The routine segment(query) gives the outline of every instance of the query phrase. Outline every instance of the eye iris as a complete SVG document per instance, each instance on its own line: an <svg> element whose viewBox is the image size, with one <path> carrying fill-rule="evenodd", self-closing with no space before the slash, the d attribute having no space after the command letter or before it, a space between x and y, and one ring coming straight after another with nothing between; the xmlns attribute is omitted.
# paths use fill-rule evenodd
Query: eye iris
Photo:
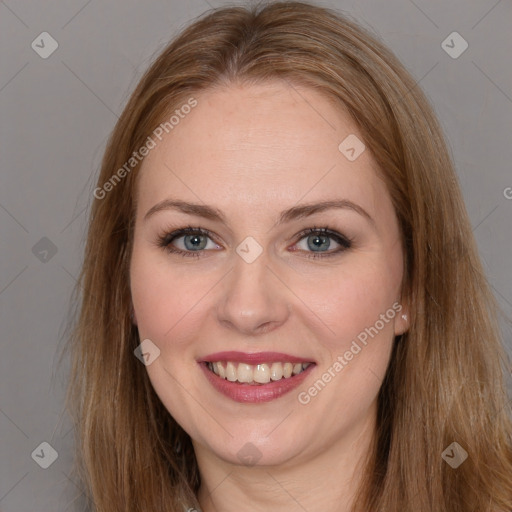
<svg viewBox="0 0 512 512"><path fill-rule="evenodd" d="M319 249L323 251L327 250L329 245L329 238L328 236L320 235L311 235L308 239L308 246L311 248L315 248ZM312 238L313 242L313 246L309 246L309 242ZM321 247L324 246L323 248Z"/></svg>
<svg viewBox="0 0 512 512"><path fill-rule="evenodd" d="M185 243L185 247L189 250L198 249L204 249L206 245L206 241L204 239L203 242L204 242L201 246L200 238L204 236L199 234L198 234L194 234L192 235L188 235L184 236ZM192 239L193 241L191 246L187 243L187 239ZM197 244L199 241L199 245Z"/></svg>

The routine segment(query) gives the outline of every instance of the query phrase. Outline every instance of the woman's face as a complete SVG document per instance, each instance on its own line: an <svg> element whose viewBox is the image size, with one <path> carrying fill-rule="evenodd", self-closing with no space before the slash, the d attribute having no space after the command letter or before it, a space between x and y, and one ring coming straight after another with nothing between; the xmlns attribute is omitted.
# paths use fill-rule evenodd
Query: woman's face
<svg viewBox="0 0 512 512"><path fill-rule="evenodd" d="M387 368L394 337L406 330L405 305L400 303L403 263L398 224L386 187L378 177L369 151L357 140L358 130L347 114L311 89L274 82L256 86L232 86L195 95L197 103L150 152L143 163L138 187L136 221L130 273L133 304L141 341L150 339L148 375L163 404L194 441L195 449L237 464L284 464L306 460L353 439L375 420L376 397ZM190 227L196 229L189 233L171 233ZM338 207L322 208L326 202L336 203ZM327 232L306 230L327 228Z"/></svg>

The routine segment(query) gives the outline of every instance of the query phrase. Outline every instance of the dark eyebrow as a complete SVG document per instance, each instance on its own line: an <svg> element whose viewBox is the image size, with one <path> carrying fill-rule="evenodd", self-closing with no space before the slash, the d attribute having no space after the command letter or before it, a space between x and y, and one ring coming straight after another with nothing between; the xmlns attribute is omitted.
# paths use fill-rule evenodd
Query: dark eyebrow
<svg viewBox="0 0 512 512"><path fill-rule="evenodd" d="M331 209L350 209L365 217L375 228L375 221L362 207L357 204L345 199L340 199L336 200L331 200L315 203L302 204L281 212L277 225L294 220L307 217L320 212ZM158 203L148 210L144 217L144 221L154 214L160 211L172 209L177 210L183 213L197 216L227 224L226 219L220 210L211 206L191 203L179 200L170 199L166 199Z"/></svg>

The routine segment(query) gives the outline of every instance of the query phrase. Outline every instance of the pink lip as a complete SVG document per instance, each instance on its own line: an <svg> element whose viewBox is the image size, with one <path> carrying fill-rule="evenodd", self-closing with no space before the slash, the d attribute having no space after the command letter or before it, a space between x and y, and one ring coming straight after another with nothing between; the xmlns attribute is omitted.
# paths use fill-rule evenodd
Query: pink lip
<svg viewBox="0 0 512 512"><path fill-rule="evenodd" d="M298 363L314 362L313 360L298 357L283 353L270 352L247 353L236 351L224 351L211 354L199 360L199 362L215 362L224 361L239 362L253 365L267 363L278 362L287 363L285 362Z"/></svg>
<svg viewBox="0 0 512 512"><path fill-rule="evenodd" d="M207 368L207 362L200 362L199 365L208 380L215 389L227 397L237 402L244 403L259 403L268 402L278 398L288 393L299 386L309 374L316 365L312 364L300 373L289 378L284 378L278 381L272 381L266 384L252 384L232 382L218 376ZM216 359L217 362L223 359Z"/></svg>

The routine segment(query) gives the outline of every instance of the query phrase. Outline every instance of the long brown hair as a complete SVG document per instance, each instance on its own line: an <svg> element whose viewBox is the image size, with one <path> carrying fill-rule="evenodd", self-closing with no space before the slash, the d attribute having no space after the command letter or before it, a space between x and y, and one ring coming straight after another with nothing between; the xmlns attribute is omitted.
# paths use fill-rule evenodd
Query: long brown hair
<svg viewBox="0 0 512 512"><path fill-rule="evenodd" d="M216 9L198 18L164 49L137 85L108 141L97 186L103 190L93 201L83 266L76 293L81 302L70 345L73 359L69 401L77 425L77 461L91 500L97 512L180 511L188 506L199 508L196 495L201 481L190 438L166 410L154 392L144 367L132 353L141 340L132 322L129 267L133 235L136 177L140 165L125 165L168 114L204 89L240 82L253 83L275 80L312 87L348 110L379 167L393 201L404 241L406 268L402 290L410 305L410 328L406 334L396 339L389 367L378 398L378 425L366 470L355 504L362 511L441 512L491 512L512 510L512 460L510 411L504 387L502 369L510 369L501 343L496 303L484 275L454 169L437 121L421 89L385 45L353 21L331 10L299 2L278 2L251 8L233 7ZM442 452L455 441L469 456L456 470L443 460Z"/></svg>

